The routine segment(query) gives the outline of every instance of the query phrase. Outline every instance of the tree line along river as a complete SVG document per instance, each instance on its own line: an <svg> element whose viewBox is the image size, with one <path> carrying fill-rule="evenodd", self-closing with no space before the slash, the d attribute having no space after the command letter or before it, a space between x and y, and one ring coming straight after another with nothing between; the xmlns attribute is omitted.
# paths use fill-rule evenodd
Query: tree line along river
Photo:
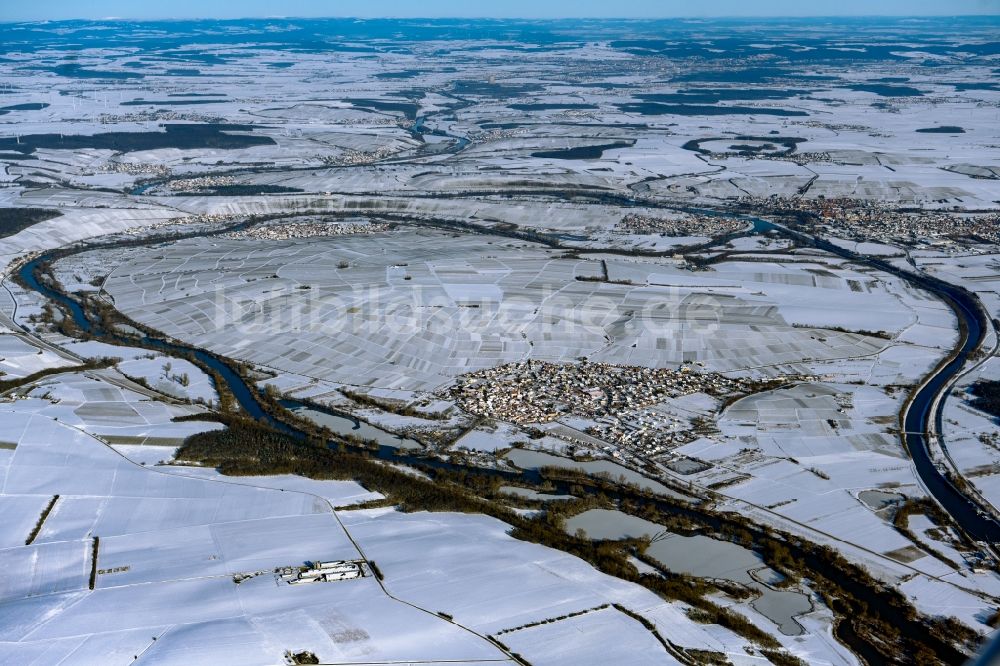
<svg viewBox="0 0 1000 666"><path fill-rule="evenodd" d="M911 396L903 415L903 442L926 489L973 539L991 544L1000 543L1000 524L991 514L953 484L934 463L930 454L927 429L933 418L939 438L942 432L942 416L945 392L951 380L959 374L970 357L982 344L989 321L976 297L966 290L931 277L900 269L884 260L860 255L823 239L798 232L753 216L752 233L775 232L849 260L893 275L934 294L951 308L960 323L960 342L946 362L937 367ZM140 343L168 354L190 355L221 377L243 410L251 417L265 422L282 432L304 436L300 431L268 413L258 399L256 387L251 388L230 365L217 356L202 349L145 335ZM18 271L21 282L47 299L64 307L78 327L86 333L118 345L130 345L130 339L113 331L103 330L89 317L83 305L72 296L49 286L38 279L38 271L54 259L115 244L81 245L78 249L51 251L23 264ZM379 455L399 459L398 447L380 444Z"/></svg>
<svg viewBox="0 0 1000 666"><path fill-rule="evenodd" d="M753 219L752 233L774 231L853 261L893 274L935 294L951 307L962 324L961 342L948 361L939 366L914 394L904 415L905 429L904 440L920 476L928 489L960 526L977 540L995 542L1000 534L1000 526L953 485L934 465L927 448L925 429L937 396L961 370L969 356L978 349L985 335L986 319L974 296L964 290L933 279L898 269L884 261L863 257L818 238L814 238L761 219ZM21 265L17 273L22 284L61 307L84 333L114 345L146 347L170 355L192 358L224 382L241 408L247 415L295 438L306 439L310 434L271 413L261 400L260 389L241 376L226 360L206 350L147 334L137 339L103 327L99 318L91 317L84 302L38 278L52 261L77 253L120 245L112 242L50 251ZM554 480L537 469L513 469L478 467L443 460L384 443L372 447L335 441L337 445L354 452L411 465L488 475L533 486ZM873 607L891 613L892 609L876 590L866 589L820 558L810 557L809 566L837 581ZM886 663L847 621L837 624L837 636L873 664ZM661 500L643 497L661 510L697 517L708 525L716 524L718 519L702 511L694 502L679 507L675 499ZM634 492L627 489L611 490L605 485L584 485L583 490L589 494L601 492L618 499L634 499ZM581 488L579 484L555 479L555 492L569 493L572 487ZM282 405L287 409L316 408L290 400ZM956 663L957 653L951 651L950 663ZM939 426L942 400L937 403ZM904 634L918 634L911 627ZM159 238L144 243L166 240Z"/></svg>

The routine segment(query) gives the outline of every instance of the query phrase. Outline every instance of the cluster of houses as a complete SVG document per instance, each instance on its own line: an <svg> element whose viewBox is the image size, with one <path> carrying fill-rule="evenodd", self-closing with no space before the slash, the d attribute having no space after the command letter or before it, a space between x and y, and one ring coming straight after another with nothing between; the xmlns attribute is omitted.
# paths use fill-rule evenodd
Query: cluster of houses
<svg viewBox="0 0 1000 666"><path fill-rule="evenodd" d="M368 164L373 163L391 157L399 151L391 145L378 146L379 147L372 151L347 150L340 154L332 157L328 156L323 157L322 161L326 164L333 166Z"/></svg>
<svg viewBox="0 0 1000 666"><path fill-rule="evenodd" d="M656 404L673 397L701 392L716 396L752 392L756 384L754 380L742 378L729 378L719 374L698 372L686 364L677 369L653 368L585 362L575 363L558 363L528 360L499 366L462 375L448 390L449 395L464 411L500 420L520 424L549 422L570 414L593 419L612 417Z"/></svg>
<svg viewBox="0 0 1000 666"><path fill-rule="evenodd" d="M789 155L779 154L760 154L747 157L750 159L758 159L793 162L802 165L818 163L829 163L834 161L832 155L826 151L817 151L815 152L795 152Z"/></svg>
<svg viewBox="0 0 1000 666"><path fill-rule="evenodd" d="M527 128L494 129L476 134L469 139L472 144L483 144L498 141L523 135L527 133Z"/></svg>
<svg viewBox="0 0 1000 666"><path fill-rule="evenodd" d="M169 176L170 172L168 168L161 164L126 162L108 162L94 172L86 172L85 175L93 175L96 173L115 173L133 175L138 175L153 174L157 176L164 177Z"/></svg>
<svg viewBox="0 0 1000 666"><path fill-rule="evenodd" d="M824 206L821 212L822 219L840 234L845 230L853 237L885 242L893 242L914 245L936 244L947 245L960 238L972 238L989 243L1000 243L1000 214L956 215L941 211L922 211L918 213L903 213L892 210L880 202L866 202L862 207L847 208Z"/></svg>
<svg viewBox="0 0 1000 666"><path fill-rule="evenodd" d="M685 215L675 218L664 218L635 214L627 214L612 230L617 233L641 235L649 235L656 234L669 237L706 236L714 237L739 231L748 227L748 222L742 219L694 214Z"/></svg>
<svg viewBox="0 0 1000 666"><path fill-rule="evenodd" d="M168 188L173 191L187 191L224 186L236 184L236 179L231 176L203 176L199 177L173 180L168 183Z"/></svg>
<svg viewBox="0 0 1000 666"><path fill-rule="evenodd" d="M285 240L324 236L337 236L342 235L384 232L390 230L390 224L378 222L367 223L331 222L318 221L308 222L260 225L228 234L227 238L242 239L271 240Z"/></svg>
<svg viewBox="0 0 1000 666"><path fill-rule="evenodd" d="M123 235L138 236L146 234L151 231L179 225L222 224L238 219L246 218L244 215L220 214L202 214L192 216L172 218L166 219L152 224L141 226L131 227L122 231Z"/></svg>
<svg viewBox="0 0 1000 666"><path fill-rule="evenodd" d="M688 421L658 410L646 408L602 417L592 426L586 430L587 434L647 458L666 453L672 448L685 444L697 438Z"/></svg>
<svg viewBox="0 0 1000 666"><path fill-rule="evenodd" d="M834 235L891 244L948 246L954 244L957 239L970 238L989 243L1000 243L1000 213L960 214L944 210L902 211L883 201L857 199L844 197L827 199L782 199L779 204L787 210L796 210L816 213ZM774 207L775 200L752 197L740 199L744 203Z"/></svg>
<svg viewBox="0 0 1000 666"><path fill-rule="evenodd" d="M161 109L148 111L139 111L124 113L103 113L98 116L98 121L102 124L114 124L159 122L180 121L210 123L215 122L221 122L226 120L217 116L209 116L204 114L188 113Z"/></svg>

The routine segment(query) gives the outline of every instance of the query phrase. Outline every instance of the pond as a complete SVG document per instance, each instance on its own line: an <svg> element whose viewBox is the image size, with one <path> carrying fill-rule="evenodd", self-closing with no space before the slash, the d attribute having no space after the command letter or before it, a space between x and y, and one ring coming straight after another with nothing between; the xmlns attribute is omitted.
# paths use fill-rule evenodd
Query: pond
<svg viewBox="0 0 1000 666"><path fill-rule="evenodd" d="M501 486L499 489L500 492L520 497L525 499L546 501L567 500L574 499L574 495L562 494L548 494L539 492L531 489L514 486Z"/></svg>
<svg viewBox="0 0 1000 666"><path fill-rule="evenodd" d="M626 481L646 490L665 496L691 501L691 498L680 494L668 488L662 484L628 468L607 460L576 461L568 458L539 451L524 449L512 449L505 457L517 467L523 469L536 470L547 466L568 469L580 470L590 474L607 474L616 479L623 476Z"/></svg>
<svg viewBox="0 0 1000 666"><path fill-rule="evenodd" d="M380 445L401 449L422 449L423 447L417 440L392 433L350 416L338 414L325 410L310 407L298 402L284 399L281 404L294 414L320 426L325 427L340 435L375 441Z"/></svg>
<svg viewBox="0 0 1000 666"><path fill-rule="evenodd" d="M652 540L645 554L670 571L703 578L728 580L753 588L761 595L750 603L752 607L777 625L784 635L801 635L804 629L793 618L813 610L812 602L801 592L771 588L768 584L781 580L781 575L768 567L757 553L734 543L715 539L703 535L685 536L672 533L659 524L615 510L592 509L567 519L564 530L571 535L582 529L589 538L597 540L614 540L645 537Z"/></svg>
<svg viewBox="0 0 1000 666"><path fill-rule="evenodd" d="M858 493L858 498L861 502L874 511L878 511L903 502L907 499L903 494L878 490L865 490Z"/></svg>

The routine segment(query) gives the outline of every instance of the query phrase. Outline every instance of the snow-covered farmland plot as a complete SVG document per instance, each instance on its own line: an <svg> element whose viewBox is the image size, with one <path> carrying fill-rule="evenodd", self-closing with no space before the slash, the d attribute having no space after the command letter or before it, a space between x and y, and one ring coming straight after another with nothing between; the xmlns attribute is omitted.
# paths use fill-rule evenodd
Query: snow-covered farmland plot
<svg viewBox="0 0 1000 666"><path fill-rule="evenodd" d="M217 22L63 21L0 24L0 563L0 664L485 664L759 664L961 663L993 629L1000 600L1000 502L995 318L1000 307L1000 136L995 17L941 19L545 21L270 19ZM602 529L570 529L596 516L612 517ZM721 553L739 552L738 565L714 570Z"/></svg>
<svg viewBox="0 0 1000 666"><path fill-rule="evenodd" d="M593 361L666 367L696 360L719 372L762 367L793 368L809 361L871 356L887 346L883 339L849 331L862 323L849 315L870 299L882 305L880 320L867 322L878 331L902 332L918 319L888 288L874 284L859 294L848 283L871 279L850 270L780 264L726 264L696 277L665 264L604 260L614 283L586 280L602 269L599 261L560 258L551 251L505 240L451 239L440 233L400 231L383 235L277 242L264 248L241 241L191 241L138 254L114 273L104 285L122 311L149 326L232 357L281 371L366 387L430 390L455 375L524 358L564 361L586 356Z"/></svg>
<svg viewBox="0 0 1000 666"><path fill-rule="evenodd" d="M3 537L11 584L5 585L0 610L4 623L0 653L13 660L44 654L50 659L86 660L105 650L110 663L129 663L132 657L112 651L111 645L132 645L153 663L181 663L190 658L230 659L239 654L242 663L274 664L285 649L307 649L339 663L410 660L455 662L502 658L494 646L462 626L484 633L615 602L634 608L670 608L647 591L595 572L589 565L561 553L510 539L499 521L447 514L406 515L384 510L333 513L331 506L358 492L345 482L300 482L292 478L225 478L201 469L141 466L88 434L41 412L16 416L22 431L10 456L4 456L1 506L21 508L38 517L51 500L38 531L23 521L5 522ZM315 560L357 559L359 545L365 557L377 560L386 580L381 586L370 573L360 580L290 586L273 571ZM685 644L739 650L739 638L712 636L687 621ZM665 660L663 649L636 621L609 614L600 617L598 632L613 632L624 621ZM35 532L31 546L16 543Z"/></svg>

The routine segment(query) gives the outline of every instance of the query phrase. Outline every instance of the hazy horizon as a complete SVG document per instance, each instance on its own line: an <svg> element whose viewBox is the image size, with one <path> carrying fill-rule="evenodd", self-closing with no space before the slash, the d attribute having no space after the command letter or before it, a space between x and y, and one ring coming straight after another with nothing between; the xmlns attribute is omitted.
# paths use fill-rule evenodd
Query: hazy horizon
<svg viewBox="0 0 1000 666"><path fill-rule="evenodd" d="M319 0L288 0L279 4L266 0L249 0L239 3L186 0L176 0L170 3L146 3L141 6L122 0L98 0L81 7L81 3L70 0L55 0L40 6L3 7L0 11L0 22L75 20L260 19L298 18L420 19L562 19L807 18L977 16L992 16L1000 14L1000 0L956 0L947 4L928 0L891 0L875 3L858 0L821 0L807 4L791 0L770 0L766 2L748 3L731 0L721 0L699 7L676 1L622 0L613 4L594 0L558 0L542 3L525 0L510 0L483 8L470 8L468 3L452 0L429 0L419 3L394 0L349 1L332 3Z"/></svg>

